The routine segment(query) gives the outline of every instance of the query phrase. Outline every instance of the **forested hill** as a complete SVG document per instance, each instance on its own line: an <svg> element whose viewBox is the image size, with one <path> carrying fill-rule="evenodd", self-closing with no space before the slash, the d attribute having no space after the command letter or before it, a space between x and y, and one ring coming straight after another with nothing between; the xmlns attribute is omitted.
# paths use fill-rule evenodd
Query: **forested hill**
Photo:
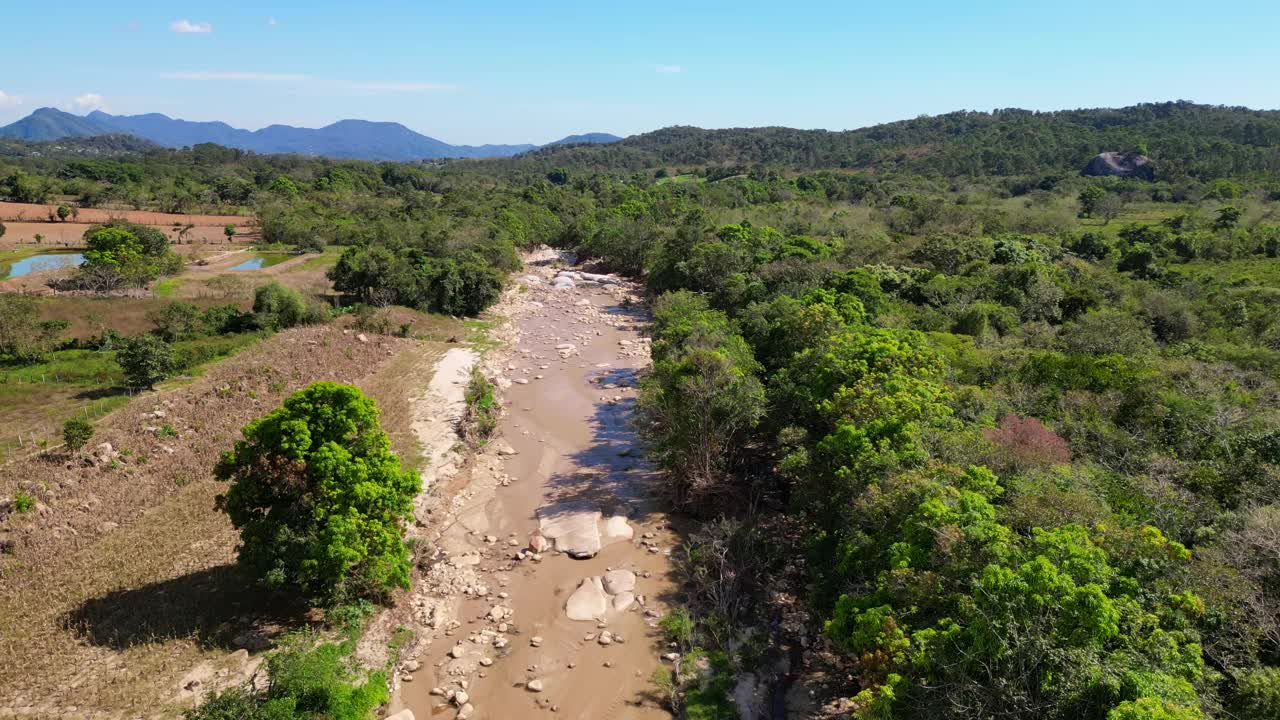
<svg viewBox="0 0 1280 720"><path fill-rule="evenodd" d="M830 169L893 170L916 174L955 176L1039 174L1049 172L1079 172L1093 155L1103 151L1147 148L1165 178L1189 175L1203 179L1280 172L1280 112L1173 102L1114 109L1090 109L1048 112L1007 109L990 112L956 112L846 131L802 130L778 127L707 130L694 127L672 127L631 137L610 145L546 147L513 159L493 162L526 169L632 170L710 165L745 166L760 164L798 170Z"/></svg>

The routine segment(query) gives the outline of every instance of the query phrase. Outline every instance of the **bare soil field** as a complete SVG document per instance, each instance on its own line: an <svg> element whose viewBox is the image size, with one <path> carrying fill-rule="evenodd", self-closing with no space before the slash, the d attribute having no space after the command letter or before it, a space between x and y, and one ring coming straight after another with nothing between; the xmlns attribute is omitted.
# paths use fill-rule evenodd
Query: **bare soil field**
<svg viewBox="0 0 1280 720"><path fill-rule="evenodd" d="M233 242L252 241L260 237L257 233L256 220L253 216L185 214L172 214L148 211L83 208L71 222L48 221L50 212L56 212L57 205L49 205L0 202L0 221L7 225L3 242L6 247L35 243L35 235L42 235L41 245L53 247L78 247L85 230L94 225L116 219L121 219L162 229L177 244L179 240L179 229L188 225L196 226L181 236L184 243L228 244L224 229L227 224L237 225L237 235Z"/></svg>
<svg viewBox="0 0 1280 720"><path fill-rule="evenodd" d="M218 455L231 446L243 424L277 406L286 395L317 379L358 384L379 401L393 446L409 466L420 462L406 390L432 368L442 345L368 334L365 341L340 323L286 331L212 367L191 383L140 396L99 423L89 452L74 457L58 452L16 460L0 468L0 498L23 491L37 498L36 510L0 520L0 542L13 544L0 558L0 689L0 717L65 718L173 718L209 689L245 678L256 666L258 653L282 630L314 619L301 610L266 595L237 574L233 561L236 536L225 516L214 509L214 497L225 488L210 473Z"/></svg>
<svg viewBox="0 0 1280 720"><path fill-rule="evenodd" d="M79 210L78 222L91 224L105 222L112 219L122 219L141 224L158 226L171 225L176 222L201 226L216 226L220 229L227 224L235 224L239 227L254 224L253 216L244 215L171 214L151 211L83 208ZM57 204L35 204L0 202L0 220L7 222L12 221L42 222L47 221L49 212L56 212Z"/></svg>

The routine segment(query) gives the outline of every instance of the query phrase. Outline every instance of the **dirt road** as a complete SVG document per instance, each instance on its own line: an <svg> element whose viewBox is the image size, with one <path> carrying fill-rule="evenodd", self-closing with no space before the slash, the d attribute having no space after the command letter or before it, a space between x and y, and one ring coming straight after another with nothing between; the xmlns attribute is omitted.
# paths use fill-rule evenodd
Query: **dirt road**
<svg viewBox="0 0 1280 720"><path fill-rule="evenodd" d="M511 322L498 333L506 348L489 354L487 367L503 387L504 413L497 437L458 477L436 546L441 550L412 599L420 644L399 671L395 711L408 708L416 718L591 718L667 718L649 681L665 650L657 624L671 592L668 554L674 542L651 496L656 475L643 459L630 423L634 411L636 371L649 363L644 312L631 284L558 279L551 254L544 253L518 281L526 290L511 293L500 310Z"/></svg>

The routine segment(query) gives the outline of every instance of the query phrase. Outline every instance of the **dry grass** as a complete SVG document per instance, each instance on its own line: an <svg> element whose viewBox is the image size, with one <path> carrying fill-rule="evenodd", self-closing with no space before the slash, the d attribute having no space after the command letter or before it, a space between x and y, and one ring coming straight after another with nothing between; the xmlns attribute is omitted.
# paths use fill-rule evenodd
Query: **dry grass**
<svg viewBox="0 0 1280 720"><path fill-rule="evenodd" d="M0 677L0 709L34 706L34 717L60 717L70 706L104 712L104 717L171 716L182 702L177 683L197 663L227 656L253 634L267 635L305 618L237 577L232 563L235 534L224 516L213 509L213 499L224 487L210 476L215 457L233 442L242 424L278 405L285 395L317 379L360 384L379 401L394 446L411 463L418 453L409 430L408 392L425 379L437 349L413 341L371 335L366 343L334 324L285 332L215 366L189 385L141 396L100 423L94 443L107 441L126 454L117 465L94 466L59 456L21 460L0 468L0 497L21 489L37 496L37 512L10 516L0 527L0 540L15 541L15 553L0 557ZM165 423L178 430L178 438L162 438L144 428ZM155 408L165 412L163 420L144 416Z"/></svg>

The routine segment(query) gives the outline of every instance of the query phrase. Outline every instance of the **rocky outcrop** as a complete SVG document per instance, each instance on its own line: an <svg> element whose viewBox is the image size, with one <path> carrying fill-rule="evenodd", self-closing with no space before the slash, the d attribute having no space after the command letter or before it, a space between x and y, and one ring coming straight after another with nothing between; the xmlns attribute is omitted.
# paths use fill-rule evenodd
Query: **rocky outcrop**
<svg viewBox="0 0 1280 720"><path fill-rule="evenodd" d="M1134 152L1129 153L1109 152L1103 152L1093 157L1083 171L1084 176L1100 176L1133 177L1151 181L1155 179L1155 170L1154 163L1147 156Z"/></svg>

